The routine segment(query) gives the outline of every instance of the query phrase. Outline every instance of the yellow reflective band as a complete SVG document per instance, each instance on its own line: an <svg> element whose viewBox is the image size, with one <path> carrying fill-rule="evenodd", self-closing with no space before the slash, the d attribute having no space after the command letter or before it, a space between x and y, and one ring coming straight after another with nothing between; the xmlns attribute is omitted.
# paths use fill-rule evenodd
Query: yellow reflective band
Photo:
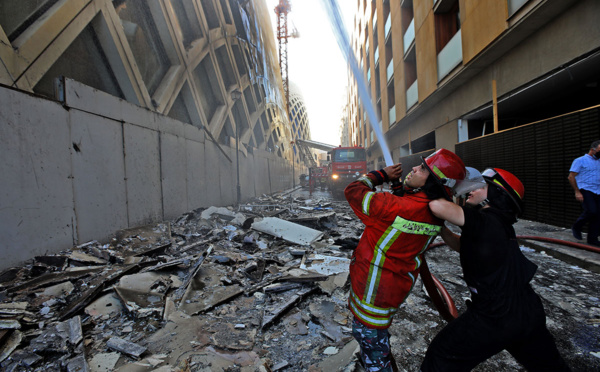
<svg viewBox="0 0 600 372"><path fill-rule="evenodd" d="M397 308L385 308L377 307L371 304L368 304L363 301L362 302L351 289L349 304L355 315L365 323L375 326L388 326L391 322L394 315L397 311Z"/></svg>
<svg viewBox="0 0 600 372"><path fill-rule="evenodd" d="M447 178L444 174L438 167L434 165L433 168L431 168L436 175L440 178Z"/></svg>
<svg viewBox="0 0 600 372"><path fill-rule="evenodd" d="M376 193L372 192L369 192L367 193L366 193L363 199L362 205L363 213L368 216L369 215L370 203L374 194Z"/></svg>
<svg viewBox="0 0 600 372"><path fill-rule="evenodd" d="M498 180L494 180L494 182L501 186L504 190L509 191L507 190L506 190L505 186L501 184ZM522 199L521 195L516 191L517 190L512 189L519 198Z"/></svg>
<svg viewBox="0 0 600 372"><path fill-rule="evenodd" d="M398 215L392 225L396 229L405 233L419 235L424 235L435 236L439 234L442 230L442 226L421 222L411 221L403 218Z"/></svg>
<svg viewBox="0 0 600 372"><path fill-rule="evenodd" d="M381 315L383 316L393 314L396 312L396 308L384 308L378 307L360 300L356 294L354 293L352 289L351 290L351 294L350 294L354 302L364 310L374 314Z"/></svg>
<svg viewBox="0 0 600 372"><path fill-rule="evenodd" d="M374 255L370 265L370 268L365 290L364 299L366 303L373 303L374 299L375 299L381 276L386 256L387 251L395 241L401 233L396 229L390 226L378 241L374 249Z"/></svg>
<svg viewBox="0 0 600 372"><path fill-rule="evenodd" d="M362 182L370 188L373 189L374 186L373 185L371 178L370 178L367 176L362 176L357 180Z"/></svg>

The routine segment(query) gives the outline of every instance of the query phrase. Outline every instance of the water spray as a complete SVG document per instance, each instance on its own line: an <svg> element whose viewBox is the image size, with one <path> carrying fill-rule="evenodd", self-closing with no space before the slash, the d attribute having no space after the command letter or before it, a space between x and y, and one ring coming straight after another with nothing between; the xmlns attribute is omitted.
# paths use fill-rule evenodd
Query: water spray
<svg viewBox="0 0 600 372"><path fill-rule="evenodd" d="M366 112L381 148L384 159L387 167L394 165L388 146L376 115L374 106L369 95L364 78L352 50L351 45L341 14L337 0L321 0L329 16L332 29L335 35L342 54L346 60L357 83L358 93L361 101Z"/></svg>

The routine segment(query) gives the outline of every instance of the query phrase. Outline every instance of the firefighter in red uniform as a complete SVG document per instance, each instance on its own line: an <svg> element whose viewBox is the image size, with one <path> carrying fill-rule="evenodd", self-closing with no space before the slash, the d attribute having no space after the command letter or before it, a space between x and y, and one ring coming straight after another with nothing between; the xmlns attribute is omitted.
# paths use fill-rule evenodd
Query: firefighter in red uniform
<svg viewBox="0 0 600 372"><path fill-rule="evenodd" d="M452 190L448 186L465 178L466 170L463 162L457 155L445 149L440 149L425 159L407 175L402 186L404 196L398 196L388 193L375 193L375 187L383 183L398 180L402 173L401 163L377 171L373 171L347 186L345 196L353 210L365 225L365 230L353 255L350 267L351 289L349 300L349 307L354 316L353 335L361 345L360 360L367 371L393 371L396 367L390 351L388 328L396 311L409 294L418 276L422 253L441 231L443 221L432 214L428 206L429 202L440 197L451 198Z"/></svg>

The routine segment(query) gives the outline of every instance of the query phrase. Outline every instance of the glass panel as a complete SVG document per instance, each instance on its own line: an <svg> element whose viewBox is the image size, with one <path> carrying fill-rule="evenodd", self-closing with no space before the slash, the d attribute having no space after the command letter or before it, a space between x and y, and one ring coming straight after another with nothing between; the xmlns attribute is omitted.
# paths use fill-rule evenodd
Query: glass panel
<svg viewBox="0 0 600 372"><path fill-rule="evenodd" d="M53 5L59 0L0 0L0 23L5 33L11 42L15 40L24 31Z"/></svg>
<svg viewBox="0 0 600 372"><path fill-rule="evenodd" d="M388 14L388 16L385 25L385 34L386 38L387 38L391 30L391 14Z"/></svg>
<svg viewBox="0 0 600 372"><path fill-rule="evenodd" d="M54 98L54 82L57 77L61 76L65 76L97 89L118 97L124 98L123 94L104 54L94 31L91 25L88 25L72 43L40 80L34 88L34 92Z"/></svg>
<svg viewBox="0 0 600 372"><path fill-rule="evenodd" d="M511 16L519 10L522 6L526 4L529 0L508 0L508 12L509 16Z"/></svg>
<svg viewBox="0 0 600 372"><path fill-rule="evenodd" d="M451 71L462 62L462 51L461 30L459 30L448 43L440 52L437 57L438 69L438 81L445 77Z"/></svg>
<svg viewBox="0 0 600 372"><path fill-rule="evenodd" d="M202 31L200 27L200 22L197 17L192 2L185 0L171 0L171 3L177 18L180 28L184 47L187 49L191 46L192 42L203 37Z"/></svg>
<svg viewBox="0 0 600 372"><path fill-rule="evenodd" d="M220 94L219 84L216 77L217 75L212 64L209 57L205 57L195 70L194 73L194 80L199 93L201 105L208 123L209 122L219 106L222 104L222 97Z"/></svg>
<svg viewBox="0 0 600 372"><path fill-rule="evenodd" d="M389 109L389 122L390 126L396 122L396 111L395 106L394 106Z"/></svg>
<svg viewBox="0 0 600 372"><path fill-rule="evenodd" d="M222 46L216 50L217 64L221 71L221 75L223 79L226 89L229 89L232 85L236 84L235 76L231 62L229 56L227 52L226 46Z"/></svg>
<svg viewBox="0 0 600 372"><path fill-rule="evenodd" d="M226 0L220 0L221 5L221 9L223 13L225 20L226 23L228 24L232 24L232 20L230 16L229 10Z"/></svg>
<svg viewBox="0 0 600 372"><path fill-rule="evenodd" d="M406 92L406 96L407 110L409 109L418 102L418 87L417 80L415 80L415 82L408 88Z"/></svg>
<svg viewBox="0 0 600 372"><path fill-rule="evenodd" d="M364 149L343 149L339 150L337 148L334 152L333 161L338 162L347 162L366 161L366 153ZM366 144L366 139L365 142Z"/></svg>
<svg viewBox="0 0 600 372"><path fill-rule="evenodd" d="M205 15L209 29L211 29L218 28L220 25L217 11L216 10L212 1L213 0L208 0L210 1L202 1L201 3L204 10Z"/></svg>
<svg viewBox="0 0 600 372"><path fill-rule="evenodd" d="M387 68L387 80L389 83L389 80L393 78L394 74L394 69L393 58L388 65Z"/></svg>
<svg viewBox="0 0 600 372"><path fill-rule="evenodd" d="M180 93L176 99L167 115L168 116L179 121L190 124L192 123L191 118L186 107L183 99L181 93Z"/></svg>
<svg viewBox="0 0 600 372"><path fill-rule="evenodd" d="M150 12L145 2L130 0L113 0L115 9L121 20L124 32L126 36L144 82L150 94L154 93L168 69L170 65L167 55L161 42Z"/></svg>
<svg viewBox="0 0 600 372"><path fill-rule="evenodd" d="M414 21L414 17L410 23L404 35L404 52L405 54L415 39Z"/></svg>

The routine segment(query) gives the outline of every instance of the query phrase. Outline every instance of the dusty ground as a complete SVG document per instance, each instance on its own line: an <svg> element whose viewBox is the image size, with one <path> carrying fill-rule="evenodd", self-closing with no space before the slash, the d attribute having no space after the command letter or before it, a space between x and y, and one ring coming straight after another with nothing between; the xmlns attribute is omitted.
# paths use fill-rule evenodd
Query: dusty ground
<svg viewBox="0 0 600 372"><path fill-rule="evenodd" d="M237 210L230 209L232 217L218 213L202 219L203 209L191 212L173 221L142 229L118 232L110 244L92 243L60 254L37 259L9 272L0 273L0 319L17 320L20 329L9 329L1 338L0 358L19 333L20 339L4 358L1 367L7 371L301 371L354 371L356 344L350 335L350 315L346 308L348 288L346 272L340 271L362 231L361 223L355 218L345 201L333 199L330 193L298 191L289 194L252 201L238 210L244 217L238 221L232 219ZM548 327L556 338L559 349L573 371L600 371L600 302L598 295L599 274L559 260L548 253L523 246L524 254L540 267L532 284L542 298L548 315ZM417 371L429 342L445 324L419 283L397 314L391 329L393 351L402 371ZM442 246L426 253L431 272L443 282L461 313L468 292L462 280L457 254ZM253 230L251 224L270 214L325 233L309 246L296 244ZM508 353L501 353L478 367L476 371L522 371ZM73 278L72 270L76 266L98 270ZM31 283L51 273L57 276L47 284ZM115 337L129 344L123 350L115 345ZM323 254L329 264L318 272L323 259L313 254ZM88 292L88 299L78 308L70 308L83 298ZM19 304L19 311L8 310L9 304ZM101 287L101 291L92 295L87 290ZM81 323L80 335L74 325Z"/></svg>

